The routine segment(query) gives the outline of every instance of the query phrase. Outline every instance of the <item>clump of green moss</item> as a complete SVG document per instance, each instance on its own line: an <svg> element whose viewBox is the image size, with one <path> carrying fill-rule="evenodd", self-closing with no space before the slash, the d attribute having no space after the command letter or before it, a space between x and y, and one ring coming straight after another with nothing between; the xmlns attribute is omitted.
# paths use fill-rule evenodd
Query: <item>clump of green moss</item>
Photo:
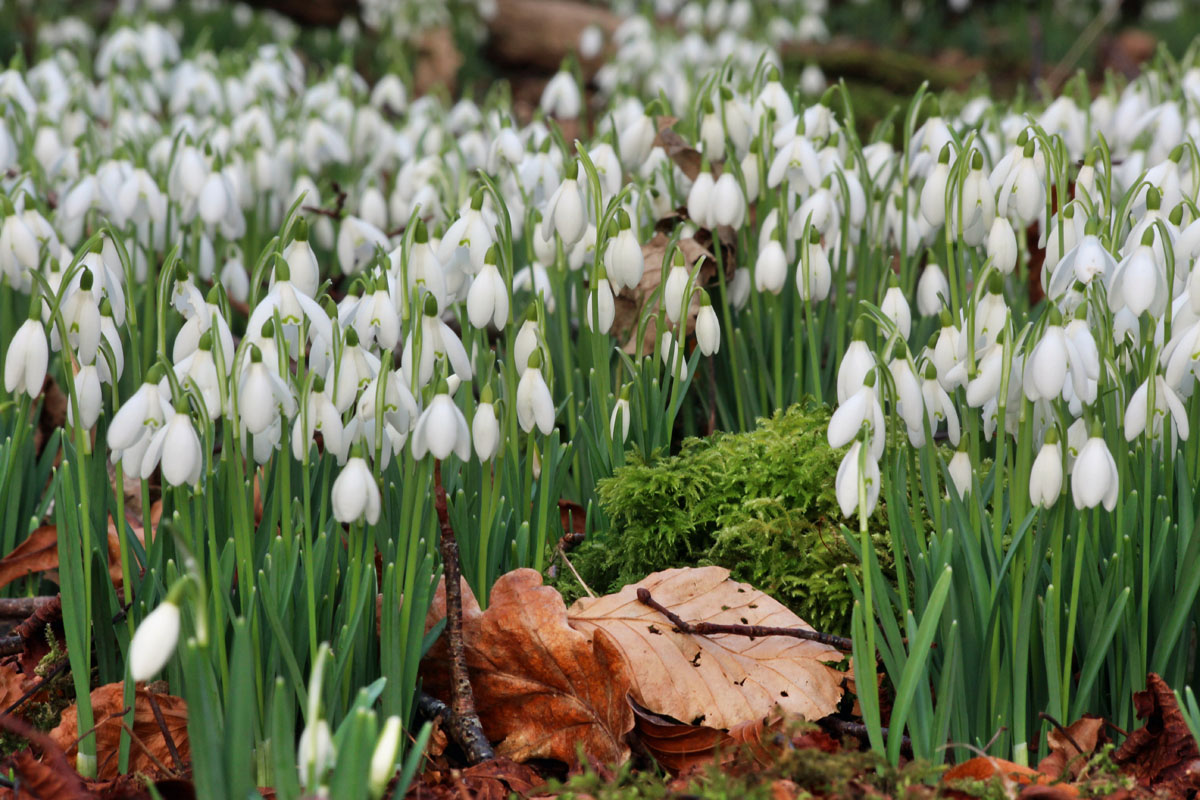
<svg viewBox="0 0 1200 800"><path fill-rule="evenodd" d="M686 439L678 455L646 461L632 454L632 461L598 484L599 501L611 524L606 532L591 536L569 556L592 590L607 593L669 567L717 565L730 569L733 577L771 594L819 630L848 631L852 600L847 574L860 575L859 561L843 537L834 484L843 450L834 450L827 444L828 408L800 404L761 421L755 430L743 433L718 433L704 439ZM871 532L881 564L890 571L891 559L880 512L873 515ZM559 587L570 600L581 592L569 573L558 578Z"/></svg>

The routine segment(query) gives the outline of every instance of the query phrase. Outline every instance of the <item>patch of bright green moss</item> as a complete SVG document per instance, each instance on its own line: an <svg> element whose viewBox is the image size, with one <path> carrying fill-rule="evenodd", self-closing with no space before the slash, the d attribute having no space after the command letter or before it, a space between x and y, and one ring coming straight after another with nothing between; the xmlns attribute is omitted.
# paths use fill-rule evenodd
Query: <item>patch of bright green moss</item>
<svg viewBox="0 0 1200 800"><path fill-rule="evenodd" d="M646 461L631 453L631 462L597 485L600 504L611 522L610 530L590 537L569 556L593 591L610 593L655 571L672 567L718 565L730 569L734 579L747 582L780 600L820 631L848 632L852 600L847 574L860 575L858 560L844 539L833 482L844 450L833 450L825 440L830 412L824 407L798 405L762 420L755 430L743 433L718 433L704 439L686 439L678 455ZM888 570L892 562L880 510L871 519L871 532L881 564ZM558 578L558 586L570 600L582 591L568 573Z"/></svg>

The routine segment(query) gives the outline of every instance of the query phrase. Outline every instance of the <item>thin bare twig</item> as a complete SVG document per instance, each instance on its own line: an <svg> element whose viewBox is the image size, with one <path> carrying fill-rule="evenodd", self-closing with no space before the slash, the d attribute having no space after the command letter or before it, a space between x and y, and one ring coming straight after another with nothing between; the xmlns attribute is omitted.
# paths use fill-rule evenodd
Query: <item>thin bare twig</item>
<svg viewBox="0 0 1200 800"><path fill-rule="evenodd" d="M560 541L557 548L559 556L589 597L594 598L596 595L587 584L571 562L561 541Z"/></svg>
<svg viewBox="0 0 1200 800"><path fill-rule="evenodd" d="M176 766L177 773L184 773L185 765L177 748L174 738L167 726L159 705L153 691L147 691L147 696L152 712L161 731L168 750Z"/></svg>
<svg viewBox="0 0 1200 800"><path fill-rule="evenodd" d="M854 738L865 743L869 742L869 733L865 724L844 719L831 715L817 721L818 725L827 732L835 735ZM911 739L906 734L901 741L901 753L910 758L913 754ZM882 735L886 740L890 730L884 726L881 730Z"/></svg>
<svg viewBox="0 0 1200 800"><path fill-rule="evenodd" d="M704 622L687 622L654 599L649 590L639 587L636 592L639 602L654 609L665 616L679 633L698 635L736 635L754 638L763 638L771 636L788 636L794 638L818 642L846 652L852 651L852 642L849 638L802 628L791 628L755 625L724 624Z"/></svg>
<svg viewBox="0 0 1200 800"><path fill-rule="evenodd" d="M448 514L446 495L441 478L440 459L434 465L435 506L440 528L439 549L442 557L445 582L446 614L446 632L451 662L451 699L449 713L446 717L446 731L462 749L470 765L494 758L494 752L484 732L476 710L467 667L462 625L462 600L460 583L461 569L458 545Z"/></svg>
<svg viewBox="0 0 1200 800"><path fill-rule="evenodd" d="M8 598L0 598L0 618L9 619L15 618L24 619L32 615L43 606L56 600L56 596L40 596L38 597Z"/></svg>

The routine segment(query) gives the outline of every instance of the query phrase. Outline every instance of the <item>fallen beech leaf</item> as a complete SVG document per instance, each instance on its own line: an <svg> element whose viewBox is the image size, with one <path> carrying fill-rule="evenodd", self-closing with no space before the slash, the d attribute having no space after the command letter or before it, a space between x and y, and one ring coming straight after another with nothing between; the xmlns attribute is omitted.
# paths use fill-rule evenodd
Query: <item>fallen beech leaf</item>
<svg viewBox="0 0 1200 800"><path fill-rule="evenodd" d="M626 353L632 354L639 351L636 336L639 320L646 315L651 317L646 326L641 344L640 355L652 354L658 338L654 319L662 300L653 296L661 284L663 260L670 240L664 232L658 232L642 248L645 268L638 287L622 289L616 296L613 335L626 340L623 348ZM716 279L717 267L714 254L694 237L681 238L677 243L689 268L693 269L697 261L703 259L694 284L702 288L711 284ZM694 294L687 315L686 331L690 334L693 330L700 303L698 294ZM727 270L726 281L732 277L733 262L730 258L726 263Z"/></svg>
<svg viewBox="0 0 1200 800"><path fill-rule="evenodd" d="M1038 771L1054 779L1067 778L1077 778L1096 748L1106 741L1104 723L1104 719L1091 715L1086 715L1066 728L1065 732L1054 727L1047 735L1047 743L1051 752L1038 765Z"/></svg>
<svg viewBox="0 0 1200 800"><path fill-rule="evenodd" d="M5 774L16 778L20 787L19 793L6 789L0 790L0 798L32 798L36 800L88 800L96 796L84 786L83 780L61 759L38 760L29 749L24 749L5 761Z"/></svg>
<svg viewBox="0 0 1200 800"><path fill-rule="evenodd" d="M739 746L743 747L749 761L764 765L774 763L779 753L764 745L764 740L769 732L778 728L781 720L756 719L745 722L727 731L704 726L688 725L652 712L630 698L630 704L634 711L636 730L639 738L658 763L676 775L712 761L719 753L723 763L729 764L740 755Z"/></svg>
<svg viewBox="0 0 1200 800"><path fill-rule="evenodd" d="M427 770L410 787L405 796L409 800L459 800L464 797L476 800L506 800L514 793L521 797L525 797L544 782L533 769L506 758L496 758L465 769Z"/></svg>
<svg viewBox="0 0 1200 800"><path fill-rule="evenodd" d="M579 598L567 612L572 627L588 633L604 630L613 636L633 671L633 697L649 709L691 724L730 729L742 723L771 716L777 707L787 715L815 721L833 712L842 696L841 684L846 675L825 663L842 661L844 655L826 644L780 636L756 638L731 635L696 636L677 633L660 613L636 600L637 589L647 588L657 601L686 621L810 628L805 622L774 599L748 585L729 580L729 570L712 566L700 568L680 568L657 572L615 594L597 598Z"/></svg>
<svg viewBox="0 0 1200 800"><path fill-rule="evenodd" d="M59 563L56 526L48 525L39 528L0 561L0 588L33 574L57 570ZM120 556L120 543L115 526L110 522L108 537L109 574L115 585L120 586L122 579ZM57 582L57 576L51 578Z"/></svg>
<svg viewBox="0 0 1200 800"><path fill-rule="evenodd" d="M988 781L998 778L1005 787L1011 789L1017 786L1049 785L1053 779L1036 770L1007 760L984 756L980 756L969 760L951 768L942 776L943 783L951 786L955 783L963 781ZM1078 797L1078 791L1075 787L1063 784L1055 784L1054 788L1064 791L1063 797Z"/></svg>
<svg viewBox="0 0 1200 800"><path fill-rule="evenodd" d="M1147 676L1147 690L1133 694L1137 717L1145 722L1142 727L1134 731L1113 753L1113 761L1141 787L1176 797L1185 797L1200 789L1200 751L1186 724L1173 693L1162 678L1153 672Z"/></svg>
<svg viewBox="0 0 1200 800"><path fill-rule="evenodd" d="M655 119L658 130L653 145L662 148L667 155L689 179L694 181L700 172L703 158L700 152L691 146L685 139L671 128L678 120L674 117L660 116Z"/></svg>
<svg viewBox="0 0 1200 800"><path fill-rule="evenodd" d="M66 648L60 597L56 596L49 602L37 608L34 613L13 628L12 634L21 637L23 645L17 660L26 680L35 679L35 672L42 660L50 651L49 637L53 636L57 640L60 650L65 652ZM5 705L0 710L9 707Z"/></svg>
<svg viewBox="0 0 1200 800"><path fill-rule="evenodd" d="M617 644L601 630L589 636L568 626L565 604L557 590L541 585L541 574L526 568L502 575L492 588L489 608L482 613L464 582L463 607L464 644L475 702L485 733L496 745L497 755L519 761L540 757L574 764L579 747L586 757L609 763L623 762L630 754L623 738L633 727L633 715L625 699L630 689L630 675ZM422 668L425 691L444 700L449 698L450 672L448 652L444 634L431 650ZM444 608L444 591L440 600L435 597L434 606Z"/></svg>
<svg viewBox="0 0 1200 800"><path fill-rule="evenodd" d="M148 689L139 686L136 690L132 730L136 740L130 748L129 771L162 776L161 765L169 770L178 769L152 708ZM98 778L109 781L117 777L121 721L120 713L124 708L122 683L112 683L94 689L91 694L96 731ZM167 729L185 767L191 753L187 731L187 706L183 698L156 693L153 698L158 704ZM48 736L72 758L77 750L77 706L73 704L63 711L61 722Z"/></svg>

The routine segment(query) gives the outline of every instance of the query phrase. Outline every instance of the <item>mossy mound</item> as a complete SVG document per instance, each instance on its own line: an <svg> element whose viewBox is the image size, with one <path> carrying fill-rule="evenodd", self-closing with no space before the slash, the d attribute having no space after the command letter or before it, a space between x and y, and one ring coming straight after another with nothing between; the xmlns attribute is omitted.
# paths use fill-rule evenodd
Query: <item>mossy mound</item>
<svg viewBox="0 0 1200 800"><path fill-rule="evenodd" d="M607 532L592 536L570 554L572 562L593 591L610 593L655 571L672 567L718 565L730 569L734 578L749 583L779 599L817 629L832 632L849 632L852 597L847 574L860 575L858 560L843 537L834 484L843 451L831 449L825 437L830 414L827 408L800 404L761 421L755 430L744 433L718 433L704 439L686 439L678 455L648 462L631 453L631 462L597 485L600 504L612 524ZM881 564L890 571L891 559L881 513L873 515L871 532ZM557 584L569 600L583 591L569 574L560 575Z"/></svg>

